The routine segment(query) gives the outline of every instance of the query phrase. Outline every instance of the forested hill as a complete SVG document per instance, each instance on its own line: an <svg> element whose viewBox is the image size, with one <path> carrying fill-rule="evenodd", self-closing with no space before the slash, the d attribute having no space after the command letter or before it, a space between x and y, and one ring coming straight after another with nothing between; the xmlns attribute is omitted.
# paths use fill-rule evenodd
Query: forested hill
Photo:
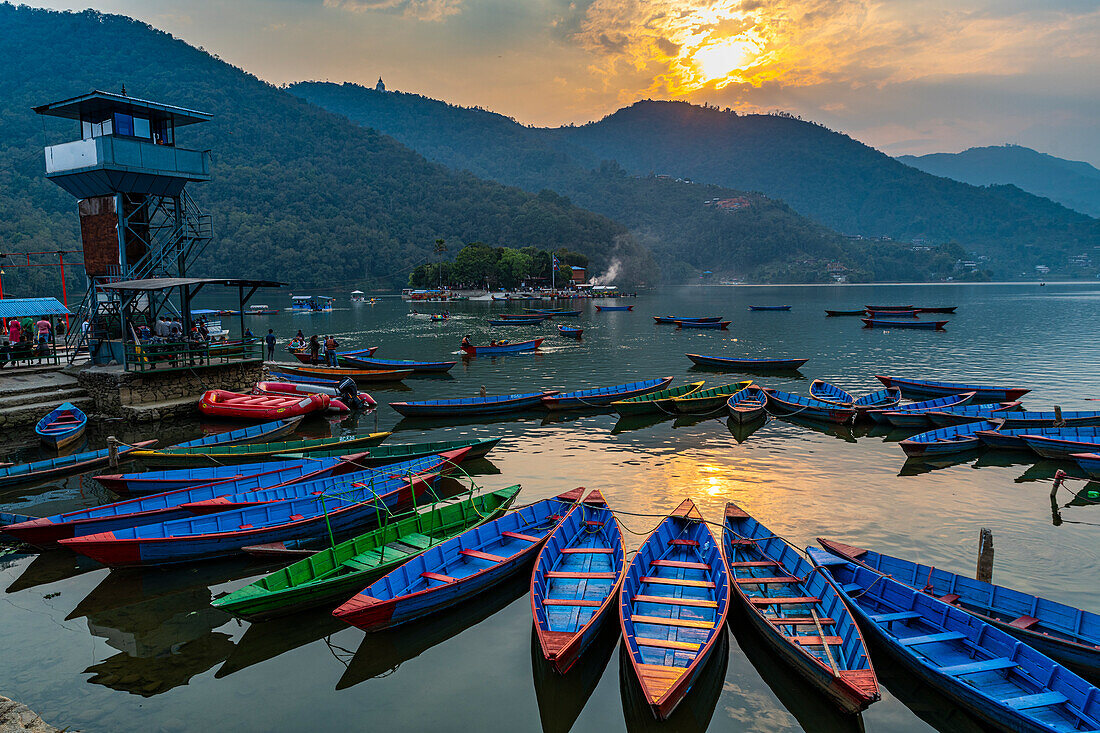
<svg viewBox="0 0 1100 733"><path fill-rule="evenodd" d="M550 188L586 208L608 216L628 226L637 240L652 249L667 279L679 280L706 270L770 281L828 281L830 263L840 263L851 279L929 279L951 274L956 257L945 252L941 257L916 256L906 247L849 242L825 227L802 216L781 201L726 188L628 173L621 165L558 138L551 131L523 126L508 117L477 108L462 108L415 94L377 91L354 84L307 82L290 86L290 91L313 103L392 136L431 159L452 167L533 191ZM746 205L724 210L712 202L734 198Z"/></svg>
<svg viewBox="0 0 1100 733"><path fill-rule="evenodd" d="M931 175L902 164L879 151L827 128L791 117L775 115L746 115L678 102L643 101L622 109L595 123L552 131L559 141L587 149L601 158L613 158L630 171L664 173L746 190L760 191L783 199L796 210L842 232L907 240L917 237L981 247L1003 256L1033 248L1035 256L1094 245L1100 232L1096 221L1045 199L1030 195L1013 186L977 187Z"/></svg>
<svg viewBox="0 0 1100 733"><path fill-rule="evenodd" d="M430 258L435 239L552 249L562 246L589 255L596 270L618 256L647 266L646 257L619 223L577 207L553 193L535 195L433 164L395 140L312 105L167 34L127 18L95 12L65 13L1 4L0 9L0 55L6 67L0 77L0 243L5 252L79 247L75 200L44 178L42 155L44 137L58 143L78 135L73 122L45 120L31 112L33 106L99 89L117 91L123 86L132 95L212 112L213 121L180 130L180 146L214 151L213 181L189 187L196 200L214 216L215 236L200 268L204 273L275 278L304 284L402 286L412 268ZM22 295L18 274L4 279L6 293Z"/></svg>
<svg viewBox="0 0 1100 733"><path fill-rule="evenodd" d="M920 156L899 156L896 160L931 174L945 177L975 185L1012 184L1030 193L1048 198L1074 210L1100 218L1100 170L1086 162L1067 160L1018 145L1004 145L972 148L956 153L936 153Z"/></svg>

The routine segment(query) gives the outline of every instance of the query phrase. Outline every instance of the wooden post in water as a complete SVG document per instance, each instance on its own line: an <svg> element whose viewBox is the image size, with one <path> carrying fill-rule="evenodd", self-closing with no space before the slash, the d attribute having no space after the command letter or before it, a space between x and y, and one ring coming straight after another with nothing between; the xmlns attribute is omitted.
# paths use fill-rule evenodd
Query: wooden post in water
<svg viewBox="0 0 1100 733"><path fill-rule="evenodd" d="M1055 417L1054 424L1057 427L1061 427L1065 425L1062 413L1062 409L1059 405L1055 405L1054 408Z"/></svg>
<svg viewBox="0 0 1100 733"><path fill-rule="evenodd" d="M980 528L979 545L976 578L980 581L991 583L993 574L994 554L993 535L991 530L987 528Z"/></svg>
<svg viewBox="0 0 1100 733"><path fill-rule="evenodd" d="M109 453L109 466L116 469L118 465L118 449L119 441L115 436L111 435L106 440Z"/></svg>

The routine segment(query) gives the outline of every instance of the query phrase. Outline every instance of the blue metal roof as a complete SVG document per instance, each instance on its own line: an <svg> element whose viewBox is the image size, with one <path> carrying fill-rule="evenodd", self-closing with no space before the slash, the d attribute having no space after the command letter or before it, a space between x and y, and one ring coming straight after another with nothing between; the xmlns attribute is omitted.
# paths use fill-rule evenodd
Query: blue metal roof
<svg viewBox="0 0 1100 733"><path fill-rule="evenodd" d="M10 298L0 299L0 318L20 318L28 316L55 315L71 314L56 298L45 298Z"/></svg>

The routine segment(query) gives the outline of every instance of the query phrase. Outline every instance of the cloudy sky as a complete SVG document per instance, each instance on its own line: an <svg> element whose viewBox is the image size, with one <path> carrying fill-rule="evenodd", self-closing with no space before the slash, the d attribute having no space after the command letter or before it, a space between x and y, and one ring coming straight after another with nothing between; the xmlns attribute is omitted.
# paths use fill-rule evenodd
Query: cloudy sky
<svg viewBox="0 0 1100 733"><path fill-rule="evenodd" d="M974 145L1015 143L1100 166L1100 0L110 0L75 2L34 2L60 10L92 7L141 19L276 84L311 79L373 84L381 75L389 87L501 112L527 124L554 125L597 119L639 98L681 99L749 111L786 110L829 125L892 154L955 151Z"/></svg>

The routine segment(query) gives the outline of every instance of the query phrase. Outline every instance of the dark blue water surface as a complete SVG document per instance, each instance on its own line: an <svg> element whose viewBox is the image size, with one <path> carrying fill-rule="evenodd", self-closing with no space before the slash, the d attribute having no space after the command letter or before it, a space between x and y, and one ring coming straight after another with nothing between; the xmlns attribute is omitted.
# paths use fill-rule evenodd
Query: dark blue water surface
<svg viewBox="0 0 1100 733"><path fill-rule="evenodd" d="M367 388L380 404L376 412L344 420L313 418L302 427L305 435L394 430L388 444L476 436L505 438L487 461L475 464L477 484L491 489L521 483L523 504L580 485L601 490L614 509L659 516L690 497L710 521L719 522L725 502L734 500L775 532L802 546L823 535L967 574L973 574L979 528L992 529L996 548L995 581L1092 610L1099 610L1100 509L1080 481L1058 495L1055 516L1048 491L1057 463L1014 454L980 453L934 464L906 462L897 434L772 420L749 434L728 425L724 415L621 422L614 413L533 414L463 424L401 420L390 401L455 397L552 389L578 389L664 376L716 386L750 377L695 370L684 353L810 358L800 375L756 376L760 384L805 393L813 378L825 378L857 394L879 388L875 374L978 381L1031 387L1023 402L1031 409L1100 409L1100 355L1100 285L1005 285L960 286L689 287L639 293L632 312L597 312L589 302L570 324L585 328L582 342L560 338L550 322L537 327L489 328L489 313L520 312L521 305L477 302L416 306L423 313L451 309L451 320L434 324L394 296L367 306L346 301L332 314L249 317L257 335L272 327L284 342L299 327L307 334L334 334L346 346L379 346L377 357L459 361L449 376L409 379L401 386ZM1 693L23 701L57 725L97 731L447 730L608 731L655 728L610 633L565 680L546 670L533 641L525 578L431 621L376 636L345 626L321 611L253 625L211 608L209 601L272 568L241 560L149 571L110 571L63 551L0 557ZM849 731L978 730L967 717L872 649L884 697L859 718L841 718L774 660L758 636L738 629L664 730ZM957 316L923 316L950 321L945 332L863 330L857 318L824 318L824 309L855 309L866 304L958 305ZM112 500L86 476L0 493L0 508L30 514L48 514ZM457 344L466 333L478 344L496 338L547 337L539 353L462 359ZM175 442L201 433L197 422L131 428L101 424L90 432L90 449L110 433ZM734 322L728 331L681 331L652 322L657 314L722 315ZM658 519L623 515L629 545L635 546ZM19 460L38 455L28 436L8 436ZM791 312L748 312L748 304L792 304ZM288 306L288 294L266 293L256 300Z"/></svg>

